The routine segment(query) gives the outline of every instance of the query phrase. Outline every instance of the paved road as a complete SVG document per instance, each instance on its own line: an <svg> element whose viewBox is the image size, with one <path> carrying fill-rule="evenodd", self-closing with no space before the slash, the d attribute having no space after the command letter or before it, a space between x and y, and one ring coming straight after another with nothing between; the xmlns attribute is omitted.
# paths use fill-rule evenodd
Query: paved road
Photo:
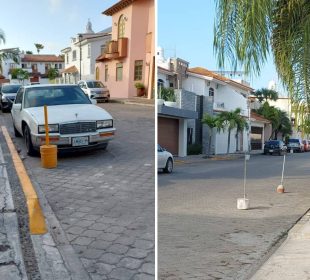
<svg viewBox="0 0 310 280"><path fill-rule="evenodd" d="M155 270L154 265L155 216L154 189L154 107L110 103L97 105L104 107L112 114L117 131L116 139L110 143L106 151L101 150L64 155L58 159L58 168L53 170L41 169L39 157L27 157L22 139L13 138L15 144L24 158L24 162L34 183L42 190L42 194L46 199L61 226L60 231L64 231L66 239L72 246L91 279L154 279ZM0 119L1 125L5 124L13 135L10 114L1 114ZM54 235L57 242L57 231Z"/></svg>
<svg viewBox="0 0 310 280"><path fill-rule="evenodd" d="M176 165L173 175L159 174L158 182L159 188L158 196L159 210L158 234L159 250L159 273L160 279L170 280L189 279L248 279L257 268L275 248L275 243L282 238L295 222L308 210L310 203L309 181L310 177L310 153L288 155L287 160L284 185L287 192L283 194L276 193L276 188L280 182L282 163L282 157L257 155L252 156L248 164L248 175L247 188L251 206L251 210L237 210L237 198L243 196L243 159L218 161L205 160L204 162Z"/></svg>

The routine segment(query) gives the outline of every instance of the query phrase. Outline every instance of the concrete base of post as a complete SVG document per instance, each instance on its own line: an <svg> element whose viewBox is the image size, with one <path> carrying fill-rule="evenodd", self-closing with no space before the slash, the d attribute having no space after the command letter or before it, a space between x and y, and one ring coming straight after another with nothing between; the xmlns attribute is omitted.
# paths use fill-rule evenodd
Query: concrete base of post
<svg viewBox="0 0 310 280"><path fill-rule="evenodd" d="M285 190L283 185L278 185L277 189L277 193L284 193Z"/></svg>
<svg viewBox="0 0 310 280"><path fill-rule="evenodd" d="M238 198L237 201L237 209L240 210L246 210L250 208L250 200L245 198Z"/></svg>

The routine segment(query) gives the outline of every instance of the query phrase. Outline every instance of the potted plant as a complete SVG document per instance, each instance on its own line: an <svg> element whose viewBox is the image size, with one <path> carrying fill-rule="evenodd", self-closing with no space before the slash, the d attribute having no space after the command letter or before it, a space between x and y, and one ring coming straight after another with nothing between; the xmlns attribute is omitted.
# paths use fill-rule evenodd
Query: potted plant
<svg viewBox="0 0 310 280"><path fill-rule="evenodd" d="M173 88L162 88L161 93L161 98L164 99L164 105L172 107L176 107L176 97Z"/></svg>
<svg viewBox="0 0 310 280"><path fill-rule="evenodd" d="M139 82L135 83L135 86L137 90L137 96L140 97L145 95L145 87L143 83Z"/></svg>

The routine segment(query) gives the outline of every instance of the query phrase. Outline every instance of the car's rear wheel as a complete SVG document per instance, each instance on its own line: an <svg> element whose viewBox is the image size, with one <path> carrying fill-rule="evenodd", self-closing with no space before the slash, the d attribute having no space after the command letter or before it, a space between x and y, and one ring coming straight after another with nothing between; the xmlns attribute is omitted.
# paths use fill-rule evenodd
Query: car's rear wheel
<svg viewBox="0 0 310 280"><path fill-rule="evenodd" d="M26 125L24 128L24 139L26 147L27 153L28 155L33 156L36 154L36 151L34 150L31 138L31 135L29 127Z"/></svg>
<svg viewBox="0 0 310 280"><path fill-rule="evenodd" d="M165 165L164 172L167 173L171 173L173 170L173 162L171 158L168 158L167 162L166 163L166 167Z"/></svg>

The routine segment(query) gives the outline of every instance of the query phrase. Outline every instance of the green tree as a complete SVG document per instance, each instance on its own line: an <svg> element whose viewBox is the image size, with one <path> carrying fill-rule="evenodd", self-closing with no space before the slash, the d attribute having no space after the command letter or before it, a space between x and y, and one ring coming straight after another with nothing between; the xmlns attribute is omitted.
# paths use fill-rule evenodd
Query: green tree
<svg viewBox="0 0 310 280"><path fill-rule="evenodd" d="M257 110L257 113L261 115L265 118L271 121L272 127L272 132L270 138L270 139L275 138L273 139L277 139L277 135L280 131L284 137L292 133L292 128L290 120L285 112L279 109L269 105L266 101L262 106L262 107Z"/></svg>
<svg viewBox="0 0 310 280"><path fill-rule="evenodd" d="M204 114L203 118L201 121L201 122L209 127L209 135L208 152L207 151L209 157L211 155L211 151L212 135L213 129L216 128L217 128L219 132L223 127L220 125L222 125L218 117L216 116L212 116L206 113L207 114Z"/></svg>
<svg viewBox="0 0 310 280"><path fill-rule="evenodd" d="M214 40L214 48L217 55L219 67L224 68L227 58L234 70L240 67L242 67L246 73L260 74L262 67L267 60L270 51L272 52L277 71L284 85L292 96L295 95L301 96L310 103L310 0L261 0L257 1L253 0L217 0L217 13L215 25Z"/></svg>
<svg viewBox="0 0 310 280"><path fill-rule="evenodd" d="M26 71L26 70L19 68L14 68L16 69L12 69L11 72L12 79L18 79L21 83L25 82L23 81L29 79L29 72Z"/></svg>
<svg viewBox="0 0 310 280"><path fill-rule="evenodd" d="M4 51L2 50L0 53L0 73L2 73L2 63L4 60L11 59L16 63L18 62L19 58L19 50L16 48L8 49ZM1 28L0 30L0 44L5 44L5 34L3 30Z"/></svg>
<svg viewBox="0 0 310 280"><path fill-rule="evenodd" d="M49 79L49 80L53 80L59 76L59 72L58 69L52 68L51 67L48 71L47 75Z"/></svg>
<svg viewBox="0 0 310 280"><path fill-rule="evenodd" d="M26 54L33 54L33 52L28 50L27 52L26 50Z"/></svg>
<svg viewBox="0 0 310 280"><path fill-rule="evenodd" d="M37 50L38 54L40 53L40 49L41 50L45 47L43 45L39 43L36 43L34 44Z"/></svg>
<svg viewBox="0 0 310 280"><path fill-rule="evenodd" d="M241 130L243 131L245 127L248 127L245 119L240 115L242 109L238 108L233 111L227 112L226 111L222 112L218 115L219 121L221 125L219 126L223 127L223 130L228 130L228 139L227 150L227 154L229 153L231 136L231 131L234 129Z"/></svg>
<svg viewBox="0 0 310 280"><path fill-rule="evenodd" d="M257 98L259 101L260 102L264 102L262 101L268 102L268 100L271 100L276 101L278 98L278 92L277 92L274 90L269 89L265 88L262 88L262 89L255 91L254 94Z"/></svg>

